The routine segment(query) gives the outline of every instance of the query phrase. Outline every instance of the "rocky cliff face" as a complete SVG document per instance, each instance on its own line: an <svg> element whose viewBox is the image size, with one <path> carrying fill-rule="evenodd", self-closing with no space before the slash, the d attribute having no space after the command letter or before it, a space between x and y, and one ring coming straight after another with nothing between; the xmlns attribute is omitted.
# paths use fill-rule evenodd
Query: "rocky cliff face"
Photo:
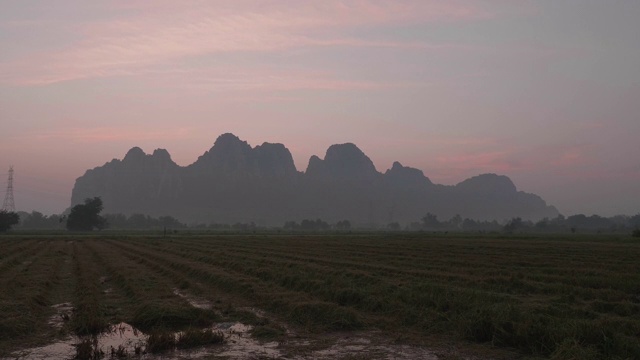
<svg viewBox="0 0 640 360"><path fill-rule="evenodd" d="M323 159L312 155L305 173L297 172L290 152L284 145L267 143L253 147L232 134L224 134L217 139L213 147L189 166L181 167L174 163L166 150L159 149L148 155L139 148L132 148L121 161L116 159L89 171L76 180L72 195L72 205L80 203L87 197L101 196L107 213L141 213L154 216L171 215L187 222L254 222L261 225L281 225L286 221L307 218L321 218L330 222L346 219L357 225L384 225L392 221L406 222L419 220L427 211L436 214L443 220L459 213L462 217L482 220L505 219L518 216L528 219L557 216L558 212L537 196L518 191L509 177L490 174L477 176L453 186L434 185L420 170L402 166L398 161L383 174L377 171L372 161L354 144L331 145Z"/></svg>
<svg viewBox="0 0 640 360"><path fill-rule="evenodd" d="M307 178L311 179L333 181L371 181L377 178L380 174L377 172L373 163L361 150L351 143L333 145L329 147L323 160L316 156L312 156L305 174Z"/></svg>
<svg viewBox="0 0 640 360"><path fill-rule="evenodd" d="M196 162L186 168L198 175L203 175L223 177L237 176L242 177L257 177L278 178L295 176L297 172L290 152L283 144L264 143L254 148L234 135L228 133L220 136L216 141L213 147L199 158Z"/></svg>
<svg viewBox="0 0 640 360"><path fill-rule="evenodd" d="M106 210L113 210L127 209L126 213L144 212L150 208L160 208L167 207L181 195L184 190L182 185L181 172L182 168L172 161L168 152L162 149L155 150L152 155L147 155L139 148L135 147L130 150L122 160L115 159L101 167L89 170L81 177L77 179L72 194L72 205L80 203L87 197L101 196Z"/></svg>

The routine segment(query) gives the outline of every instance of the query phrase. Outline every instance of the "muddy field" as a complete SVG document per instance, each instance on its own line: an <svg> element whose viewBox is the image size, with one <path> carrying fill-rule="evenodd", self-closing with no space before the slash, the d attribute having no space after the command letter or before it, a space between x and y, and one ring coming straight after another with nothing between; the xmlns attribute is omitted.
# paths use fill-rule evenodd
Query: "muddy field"
<svg viewBox="0 0 640 360"><path fill-rule="evenodd" d="M640 359L640 242L603 237L541 238L438 237L423 235L225 235L154 237L103 234L99 236L0 236L0 358L15 359L125 358L160 359L213 358L250 359L500 359L523 358L585 359Z"/></svg>

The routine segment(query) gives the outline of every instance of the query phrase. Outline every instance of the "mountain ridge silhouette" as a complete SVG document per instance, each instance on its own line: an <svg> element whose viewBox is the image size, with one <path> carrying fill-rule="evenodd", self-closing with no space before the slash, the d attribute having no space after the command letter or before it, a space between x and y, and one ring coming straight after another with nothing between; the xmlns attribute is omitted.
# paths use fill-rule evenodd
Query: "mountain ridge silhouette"
<svg viewBox="0 0 640 360"><path fill-rule="evenodd" d="M175 163L167 150L157 149L150 155L138 147L131 148L122 160L116 159L89 170L76 180L72 193L71 206L82 203L85 198L101 196L106 213L121 213L127 215L139 213L155 216L171 215L185 222L200 223L224 223L251 222L266 226L281 225L286 221L319 218L331 222L347 219L357 226L384 226L390 222L406 223L418 220L427 213L435 214L441 219L447 219L455 215L478 220L502 220L514 217L533 220L558 216L558 211L537 195L518 191L514 183L506 175L482 174L465 180L455 185L435 185L421 170L404 166L397 161L383 173L379 172L369 157L353 143L337 144L329 147L323 159L315 155L310 158L306 171L301 172L296 169L291 152L282 144L266 143L253 147L230 132L219 136L212 147L190 165L180 166Z"/></svg>

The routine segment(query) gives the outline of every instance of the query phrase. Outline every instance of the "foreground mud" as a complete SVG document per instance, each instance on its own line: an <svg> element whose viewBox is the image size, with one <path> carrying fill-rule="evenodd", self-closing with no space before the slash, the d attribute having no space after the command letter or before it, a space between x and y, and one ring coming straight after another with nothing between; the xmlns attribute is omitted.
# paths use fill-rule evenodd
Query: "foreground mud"
<svg viewBox="0 0 640 360"><path fill-rule="evenodd" d="M212 325L210 329L224 335L224 343L215 345L202 346L186 350L173 349L159 353L150 353L147 348L149 335L124 322L113 325L99 335L81 337L72 335L50 344L13 352L10 356L2 359L35 359L168 359L278 359L282 358L295 360L310 359L392 359L396 360L413 359L433 360L450 359L488 359L462 356L454 351L445 351L394 343L393 339L380 332L373 331L336 333L320 335L316 334L300 333L269 315L260 309L252 307L244 307L237 310L249 312L285 330L285 334L276 341L261 341L252 336L253 326L239 322L220 322ZM74 311L73 305L67 302L51 306L55 311L47 323L55 331L63 331L64 326ZM193 307L203 309L212 309L211 301L193 295L188 292L174 288L173 294L185 300ZM181 332L175 332L173 336L178 337ZM81 347L85 345L85 352L80 351ZM87 346L90 350L87 356Z"/></svg>
<svg viewBox="0 0 640 360"><path fill-rule="evenodd" d="M60 341L48 345L14 352L11 356L3 359L79 359L78 345L86 341L91 343L93 356L98 359L227 359L291 359L295 360L312 359L392 359L399 360L420 359L427 360L460 359L481 359L455 354L450 351L438 351L416 346L397 344L380 332L356 332L320 335L299 335L289 330L286 337L278 341L261 341L250 336L253 326L237 322L225 322L212 325L212 330L221 332L224 336L224 344L205 346L187 350L172 350L157 354L148 353L146 347L148 335L125 323L113 325L108 330L96 337L84 337L70 336Z"/></svg>
<svg viewBox="0 0 640 360"><path fill-rule="evenodd" d="M111 330L95 338L95 350L105 359L125 358L130 359L211 359L215 358L230 359L390 359L412 359L435 360L442 359L433 351L415 346L389 344L381 342L378 334L364 333L336 336L330 336L313 339L292 339L281 342L260 342L250 336L251 326L238 323L217 323L213 328L224 333L226 342L222 345L217 345L188 350L176 350L158 354L146 354L145 343L147 335L134 329L128 324L123 323L113 326ZM76 357L76 346L83 340L77 337L70 337L65 340L44 346L15 352L8 359L72 359Z"/></svg>
<svg viewBox="0 0 640 360"><path fill-rule="evenodd" d="M76 357L76 346L86 339L90 339L93 343L96 352L103 353L107 359L114 353L120 349L121 353L135 354L137 348L143 347L146 340L146 335L125 323L121 323L112 326L105 332L98 336L93 338L82 338L75 336L70 336L60 341L40 347L18 351L13 353L11 358L18 359L71 359Z"/></svg>
<svg viewBox="0 0 640 360"><path fill-rule="evenodd" d="M211 330L224 334L224 344L205 346L187 350L173 350L154 355L147 351L147 341L150 336L126 323L121 323L110 326L108 330L97 336L91 337L69 336L59 341L43 346L13 352L11 356L3 359L34 359L76 359L87 358L80 355L79 346L84 343L91 345L91 359L210 359L214 358L229 359L378 359L413 359L436 360L440 359L436 352L429 349L413 346L394 344L380 332L365 332L318 335L301 335L284 324L277 324L286 330L286 335L279 341L261 341L252 337L253 326L237 322L223 322L212 325ZM57 330L61 330L66 321L74 310L71 303L63 303L52 306L57 312L49 319L49 326ZM175 294L189 301L192 306L200 308L210 308L211 304L205 300L175 289ZM257 308L241 308L261 318L267 317L266 313ZM465 357L455 357L461 359Z"/></svg>

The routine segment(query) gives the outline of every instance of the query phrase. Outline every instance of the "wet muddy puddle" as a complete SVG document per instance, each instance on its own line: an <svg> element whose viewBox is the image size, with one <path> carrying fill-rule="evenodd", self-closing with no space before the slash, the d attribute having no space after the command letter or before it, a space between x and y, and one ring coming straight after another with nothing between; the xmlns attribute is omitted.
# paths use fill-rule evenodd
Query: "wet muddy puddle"
<svg viewBox="0 0 640 360"><path fill-rule="evenodd" d="M91 348L91 354L98 354L97 358L108 359L123 358L146 359L195 359L215 356L239 359L262 357L277 358L281 355L278 349L278 343L261 343L251 337L250 332L253 327L237 322L230 322L226 323L218 323L212 326L212 330L221 332L224 336L224 344L185 350L177 350L164 352L160 354L151 354L146 352L146 346L148 335L138 330L126 323L122 323L111 326L107 331L95 337L84 337L70 336L63 340L49 345L15 352L11 355L10 359L73 359L78 353L80 344L88 344ZM179 332L174 334L178 337Z"/></svg>
<svg viewBox="0 0 640 360"><path fill-rule="evenodd" d="M55 314L50 317L48 321L48 325L56 329L62 329L65 322L69 320L71 316L74 309L71 303L62 303L51 306L56 311Z"/></svg>
<svg viewBox="0 0 640 360"><path fill-rule="evenodd" d="M261 342L251 336L252 326L237 322L222 322L212 325L211 330L224 334L224 343L185 350L176 350L155 354L147 353L146 347L149 336L126 323L121 323L110 326L108 330L95 337L87 337L69 336L62 340L45 346L23 350L12 353L10 359L74 359L80 351L79 346L90 347L90 351L100 359L192 359L213 358L242 359L273 359L277 358L300 359L337 359L354 357L372 359L414 359L437 360L438 356L432 350L420 347L394 344L389 338L375 332L366 332L337 335L313 335L302 337L287 328L285 324L280 324L286 330L287 336L279 342ZM49 320L48 324L54 329L61 330L72 315L73 307L71 303L62 303L53 306L56 312ZM194 307L210 309L211 303L174 288L174 294L184 299ZM253 313L259 317L268 317L262 310L254 308L239 308Z"/></svg>
<svg viewBox="0 0 640 360"><path fill-rule="evenodd" d="M333 339L327 341L328 345L327 347L316 349L315 341L304 340L297 345L291 344L298 354L290 357L293 359L338 359L349 358L403 360L421 359L424 360L438 360L438 356L432 350L415 346L392 344L378 335L373 333L362 333L357 336L346 336ZM310 349L305 351L305 348Z"/></svg>
<svg viewBox="0 0 640 360"><path fill-rule="evenodd" d="M17 359L71 359L75 357L77 352L77 346L84 341L89 341L96 353L104 354L104 358L110 358L112 354L119 350L121 354L135 354L143 349L146 339L146 335L125 323L122 323L110 326L108 330L95 337L84 337L70 336L58 342L40 347L19 351L12 354L12 358Z"/></svg>
<svg viewBox="0 0 640 360"><path fill-rule="evenodd" d="M203 309L211 309L212 305L210 301L193 296L174 287L173 292L173 293L186 301L192 306L196 308Z"/></svg>
<svg viewBox="0 0 640 360"><path fill-rule="evenodd" d="M297 360L310 359L341 359L348 358L410 360L411 359L438 360L439 356L430 349L414 346L394 344L374 333L365 333L343 336L316 336L309 338L291 338L281 342L261 342L251 337L252 326L236 322L216 323L211 329L224 333L224 344L214 345L186 350L176 350L155 354L146 353L146 345L147 335L125 323L114 325L106 332L94 338L88 338L94 350L104 359L164 359L168 360L181 359L208 359L212 358L235 359L272 359L285 358ZM72 359L76 356L78 344L87 339L72 336L59 342L45 346L16 352L11 355L10 359Z"/></svg>

